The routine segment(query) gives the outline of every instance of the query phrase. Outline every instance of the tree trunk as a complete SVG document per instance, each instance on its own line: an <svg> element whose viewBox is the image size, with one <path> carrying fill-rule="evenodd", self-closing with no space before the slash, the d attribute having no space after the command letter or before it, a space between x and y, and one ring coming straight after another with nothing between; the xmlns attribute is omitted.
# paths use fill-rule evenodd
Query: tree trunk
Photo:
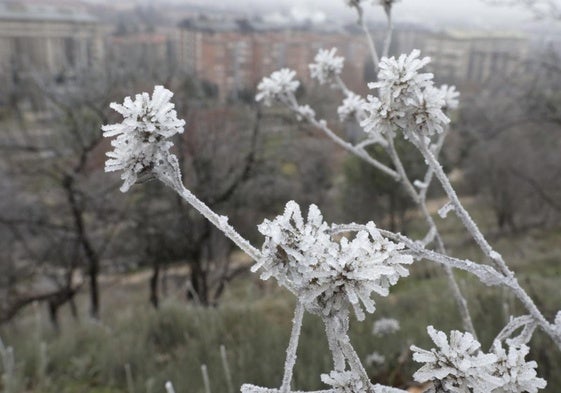
<svg viewBox="0 0 561 393"><path fill-rule="evenodd" d="M158 285L159 287L160 268L160 264L158 260L153 261L153 268L152 275L150 281L150 301L154 308L157 309L159 308L159 290Z"/></svg>

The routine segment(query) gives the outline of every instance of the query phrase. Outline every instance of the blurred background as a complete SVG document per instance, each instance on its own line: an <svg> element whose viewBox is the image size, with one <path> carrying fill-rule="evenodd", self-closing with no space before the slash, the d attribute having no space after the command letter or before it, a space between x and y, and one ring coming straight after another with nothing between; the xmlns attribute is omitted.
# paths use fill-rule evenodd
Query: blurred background
<svg viewBox="0 0 561 393"><path fill-rule="evenodd" d="M212 392L231 392L245 382L274 387L280 385L294 299L287 293L249 273L250 260L172 192L156 182L147 182L122 195L119 176L102 172L109 143L102 138L100 126L119 120L108 104L162 84L173 91L178 116L187 122L185 133L174 142L187 187L257 245L263 241L255 228L264 218L280 214L287 200L319 205L328 222L375 221L378 226L422 238L426 229L409 197L390 178L343 151L280 106L262 107L255 103L256 84L273 71L286 66L297 71L299 100L312 106L344 139L358 143L365 135L354 122L339 123L335 110L343 98L338 92L312 83L308 69L318 49L335 47L346 60L342 78L352 90L366 97L366 83L376 78L364 38L352 9L342 0L289 1L127 0L0 0L0 338L0 392L111 393L164 392L164 381L173 380L177 392L205 392L200 366L207 365ZM561 305L561 62L561 13L554 2L511 1L501 6L492 1L402 0L394 6L395 30L390 53L396 55L417 48L434 60L428 67L439 84L455 84L461 93L460 109L452 115L452 129L441 159L463 200L493 244L504 255L547 317L551 320ZM378 311L364 322L352 324L354 342L374 381L409 388L415 368L407 348L412 343L427 347L426 325L431 324L440 330L461 329L461 323L441 272L433 266L420 261L387 298L377 299ZM507 291L485 287L468 275L457 274L486 347L511 315L519 315L521 308ZM321 389L319 374L332 369L320 320L306 316L295 379L298 389ZM429 192L429 205L453 255L479 261L482 257L455 217L442 219L435 214L445 201L436 183ZM539 362L539 374L549 381L547 392L559 391L561 356L550 349L549 339L536 334L530 356ZM426 164L408 143L398 138L397 145L412 179L423 177ZM386 29L382 6L367 7L366 20L380 46ZM398 319L402 329L386 338L372 334L373 323L384 316Z"/></svg>

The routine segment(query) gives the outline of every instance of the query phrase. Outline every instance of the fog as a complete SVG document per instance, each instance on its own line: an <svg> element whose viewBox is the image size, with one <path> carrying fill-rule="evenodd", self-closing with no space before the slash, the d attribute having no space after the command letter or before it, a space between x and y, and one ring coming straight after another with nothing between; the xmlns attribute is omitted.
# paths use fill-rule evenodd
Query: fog
<svg viewBox="0 0 561 393"><path fill-rule="evenodd" d="M481 29L514 28L531 24L536 22L531 12L522 8L498 6L491 6L480 0L464 0L460 1L442 0L403 0L395 5L395 18L397 22L419 23L425 26L440 27L469 27ZM351 20L354 16L353 12L345 5L343 0L222 0L211 5L211 2L204 0L167 0L171 3L180 4L206 6L234 9L252 14L261 14L265 12L295 12L300 13L322 11L327 19L340 18ZM373 19L383 20L383 13L381 7L376 7L367 15ZM152 5L161 4L163 0L144 0L141 4Z"/></svg>

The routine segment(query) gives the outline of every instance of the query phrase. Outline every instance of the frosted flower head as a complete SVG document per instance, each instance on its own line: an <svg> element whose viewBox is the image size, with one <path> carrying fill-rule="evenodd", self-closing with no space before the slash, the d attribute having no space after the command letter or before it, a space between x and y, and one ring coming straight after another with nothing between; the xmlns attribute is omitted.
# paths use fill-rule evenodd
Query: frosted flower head
<svg viewBox="0 0 561 393"><path fill-rule="evenodd" d="M387 297L390 286L396 283L398 278L408 275L408 271L403 265L412 264L412 256L401 254L402 245L394 243L382 237L373 223L369 223L366 230L359 231L352 239L344 237L337 241L332 238L329 227L324 221L320 211L314 204L309 207L307 221L302 216L299 206L291 200L286 206L284 214L276 217L273 221L266 220L257 228L266 238L262 251L262 258L251 270L262 270L261 279L275 277L280 284L286 287L298 296L309 312L326 316L332 316L344 313L352 307L359 320L364 319L364 309L371 314L375 309L375 304L371 297L373 292Z"/></svg>
<svg viewBox="0 0 561 393"><path fill-rule="evenodd" d="M400 330L400 325L399 321L392 318L382 318L378 320L373 324L373 329L372 331L373 335L381 337L395 333Z"/></svg>
<svg viewBox="0 0 561 393"><path fill-rule="evenodd" d="M425 363L414 375L415 380L420 382L435 381L443 387L445 391L458 392L489 393L503 384L501 378L494 376L495 366L497 359L496 354L485 354L480 350L481 344L469 333L463 333L454 330L450 334L450 341L444 332L438 331L430 325L427 329L429 335L437 347L428 351L414 346L410 347L413 352L413 358L416 362Z"/></svg>
<svg viewBox="0 0 561 393"><path fill-rule="evenodd" d="M406 100L410 111L410 116L408 116L409 124L407 125L406 132L414 131L425 136L431 136L435 134L439 134L443 132L446 125L450 122L449 118L445 115L442 109L445 104L445 98L442 90L432 87L428 87L415 97Z"/></svg>
<svg viewBox="0 0 561 393"><path fill-rule="evenodd" d="M321 374L321 381L328 385L330 385L334 393L354 393L367 391L367 387L364 384L359 375L352 371L331 371L330 374Z"/></svg>
<svg viewBox="0 0 561 393"><path fill-rule="evenodd" d="M334 76L340 75L343 68L344 58L336 55L335 54L337 50L336 48L329 49L331 50L320 49L314 59L314 63L310 64L309 66L312 79L316 79L321 85L333 81Z"/></svg>
<svg viewBox="0 0 561 393"><path fill-rule="evenodd" d="M126 192L137 180L140 175L149 174L163 175L169 169L169 165L176 166L176 158L168 151L173 144L168 138L182 132L186 121L178 119L174 106L170 101L173 93L162 86L156 86L151 98L148 93L137 94L134 100L129 97L125 98L123 104L112 103L110 107L122 115L124 119L121 123L102 126L105 137L118 136L110 143L115 149L107 153L108 159L105 166L105 171L123 171L121 177L124 181L120 191Z"/></svg>
<svg viewBox="0 0 561 393"><path fill-rule="evenodd" d="M311 119L315 118L315 111L308 105L301 105L296 108L296 116L298 121L302 121L307 119Z"/></svg>
<svg viewBox="0 0 561 393"><path fill-rule="evenodd" d="M354 93L350 93L343 101L341 106L339 106L337 110L340 120L344 121L353 117L360 120L364 117L364 110L363 108L366 102L363 98L358 95Z"/></svg>
<svg viewBox="0 0 561 393"><path fill-rule="evenodd" d="M547 383L544 379L537 377L537 363L533 361L526 362L525 357L529 354L529 349L527 345L513 346L508 346L508 351L504 349L499 341L495 341L493 345L493 353L497 356L496 369L495 374L502 379L502 384L499 389L494 392L499 393L537 393L539 389L545 388Z"/></svg>
<svg viewBox="0 0 561 393"><path fill-rule="evenodd" d="M450 86L445 84L440 87L440 91L442 92L444 103L443 110L453 110L458 108L459 104L459 99L460 93L457 91L455 86Z"/></svg>
<svg viewBox="0 0 561 393"><path fill-rule="evenodd" d="M405 124L405 108L398 108L380 100L379 98L369 95L367 98L368 101L364 103L362 107L367 116L363 119L360 124L364 131L372 137L378 137L381 135L386 135L393 137L396 129L403 128Z"/></svg>
<svg viewBox="0 0 561 393"><path fill-rule="evenodd" d="M265 77L259 84L257 88L259 93L256 96L256 101L263 101L265 105L269 106L273 101L286 99L295 93L300 84L298 81L294 80L296 74L295 71L285 68L281 69L281 70L273 72L269 77Z"/></svg>
<svg viewBox="0 0 561 393"><path fill-rule="evenodd" d="M419 73L420 69L430 62L430 57L420 58L420 50L413 50L409 55L403 54L397 59L394 57L383 57L379 64L378 81L367 85L372 89L379 88L382 99L390 101L402 99L408 96L420 93L422 89L432 84L433 73Z"/></svg>

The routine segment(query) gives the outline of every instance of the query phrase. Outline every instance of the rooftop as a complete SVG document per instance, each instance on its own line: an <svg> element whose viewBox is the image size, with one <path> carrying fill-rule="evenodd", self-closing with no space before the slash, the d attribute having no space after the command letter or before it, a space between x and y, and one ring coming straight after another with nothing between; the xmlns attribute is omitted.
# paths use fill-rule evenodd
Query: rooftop
<svg viewBox="0 0 561 393"><path fill-rule="evenodd" d="M70 22L94 22L98 21L95 17L78 7L73 7L72 3L62 2L48 4L37 2L31 2L27 3L19 2L11 3L0 3L0 21L47 21Z"/></svg>

